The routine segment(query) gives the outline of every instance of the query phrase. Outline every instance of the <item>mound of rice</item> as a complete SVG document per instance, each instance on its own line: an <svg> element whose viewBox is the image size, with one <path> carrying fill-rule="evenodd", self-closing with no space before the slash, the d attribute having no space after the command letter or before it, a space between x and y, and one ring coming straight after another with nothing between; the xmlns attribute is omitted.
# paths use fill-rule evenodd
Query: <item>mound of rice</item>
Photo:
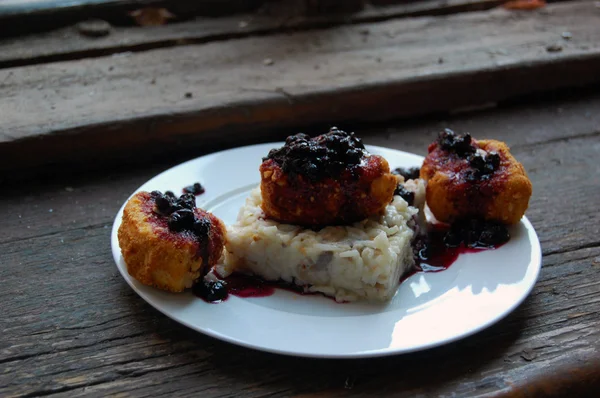
<svg viewBox="0 0 600 398"><path fill-rule="evenodd" d="M305 292L320 292L339 301L354 301L360 299L374 301L389 301L395 294L402 275L414 265L411 243L418 227L418 209L407 204L400 196L395 196L383 215L375 216L349 226L329 226L318 231L265 219L262 209L260 187L252 191L241 209L236 223L228 228L225 263L219 273L243 272L257 275L269 281L282 281L304 287ZM421 182L409 188L415 192L415 205L424 202L424 188Z"/></svg>

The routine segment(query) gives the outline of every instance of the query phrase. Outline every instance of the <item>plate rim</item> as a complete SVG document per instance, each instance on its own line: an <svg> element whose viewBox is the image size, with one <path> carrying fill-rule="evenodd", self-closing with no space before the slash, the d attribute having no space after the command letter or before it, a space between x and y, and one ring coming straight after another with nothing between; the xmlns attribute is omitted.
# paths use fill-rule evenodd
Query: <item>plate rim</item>
<svg viewBox="0 0 600 398"><path fill-rule="evenodd" d="M134 190L127 198L116 213L111 230L111 248L114 263L121 276L133 291L142 299L156 310L174 321L195 331L222 341L259 351L290 356L310 358L334 359L372 358L406 354L426 350L455 342L476 334L488 328L502 320L520 306L531 293L537 282L542 266L542 257L541 246L537 232L527 217L523 216L520 222L524 224L529 237L533 236L534 239L529 239L531 243L531 259L526 269L532 268L531 282L511 304L503 311L488 321L471 328L462 333L458 333L446 338L407 348L395 348L391 347L347 353L322 353L298 351L293 349L280 349L254 343L224 334L209 328L201 328L184 319L178 318L158 305L134 284L133 278L120 266L117 254L122 258L120 247L118 244L117 233L121 220L123 210L128 200L147 183L179 168L184 168L188 165L203 158L231 152L240 151L262 146L282 146L282 141L246 145L206 154L175 165L155 175ZM396 149L373 145L365 145L366 149L380 151L392 151L413 157L424 159L424 156Z"/></svg>

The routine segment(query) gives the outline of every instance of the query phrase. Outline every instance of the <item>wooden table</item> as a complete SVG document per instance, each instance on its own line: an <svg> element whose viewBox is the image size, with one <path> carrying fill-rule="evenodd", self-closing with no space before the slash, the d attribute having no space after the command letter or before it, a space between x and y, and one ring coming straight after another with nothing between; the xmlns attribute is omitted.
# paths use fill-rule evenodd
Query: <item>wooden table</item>
<svg viewBox="0 0 600 398"><path fill-rule="evenodd" d="M422 2L419 7L431 6L420 17L409 13L412 3L365 10L348 17L309 17L287 22L296 32L257 14L205 21L201 19L155 28L116 27L109 37L91 40L78 36L73 28L0 41L0 275L1 285L0 396L82 395L248 397L295 396L597 396L600 389L600 95L600 10L587 1L552 4L542 10L518 14L498 8L474 12L464 7L442 12L442 2ZM277 139L297 130L318 132L333 123L357 132L366 142L425 155L427 145L444 126L506 141L528 172L535 190L527 214L540 236L543 252L543 269L531 296L509 316L475 336L424 352L376 359L322 360L278 356L238 347L189 330L154 310L132 291L117 272L110 251L110 231L117 209L138 186L165 168L216 149ZM563 51L546 51L558 41ZM568 28L572 40L560 38Z"/></svg>

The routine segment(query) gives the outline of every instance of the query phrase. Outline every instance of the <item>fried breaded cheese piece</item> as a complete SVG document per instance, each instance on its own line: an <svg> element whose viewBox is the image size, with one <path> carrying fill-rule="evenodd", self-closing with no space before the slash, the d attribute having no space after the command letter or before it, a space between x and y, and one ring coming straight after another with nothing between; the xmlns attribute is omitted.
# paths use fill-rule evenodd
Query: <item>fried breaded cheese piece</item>
<svg viewBox="0 0 600 398"><path fill-rule="evenodd" d="M157 196L156 191L151 193L147 192L137 192L126 204L118 234L119 243L129 274L143 284L173 292L180 292L191 287L193 283L207 272L222 257L225 240L225 226L217 217L198 208L192 208L196 224L202 223L202 233L198 234L191 229L174 231L169 228L168 215L157 212L155 200Z"/></svg>
<svg viewBox="0 0 600 398"><path fill-rule="evenodd" d="M437 220L448 223L467 218L477 218L509 224L518 223L527 209L532 192L532 185L523 166L512 155L507 145L501 141L491 140L476 140L467 135L459 136L447 128L434 143L430 145L419 176L427 181L426 196L427 204Z"/></svg>
<svg viewBox="0 0 600 398"><path fill-rule="evenodd" d="M267 217L285 223L308 226L343 225L362 220L383 211L390 202L398 182L398 177L390 173L389 163L381 156L368 154L361 141L353 135L334 128L328 133L312 139L303 134L288 137L285 147L271 151L260 166L261 182L262 208Z"/></svg>

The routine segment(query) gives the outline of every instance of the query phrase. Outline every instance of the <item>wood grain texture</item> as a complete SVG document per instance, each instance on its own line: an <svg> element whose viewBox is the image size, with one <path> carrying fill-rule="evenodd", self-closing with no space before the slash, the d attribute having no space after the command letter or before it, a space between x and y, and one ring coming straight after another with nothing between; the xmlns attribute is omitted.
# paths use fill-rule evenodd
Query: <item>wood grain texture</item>
<svg viewBox="0 0 600 398"><path fill-rule="evenodd" d="M597 27L600 13L592 2L568 2L549 6L543 13L514 13L502 9L441 17L425 17L339 27L333 29L176 47L108 57L0 70L0 106L3 125L0 134L0 171L55 163L100 162L127 157L134 148L150 156L158 155L166 147L198 147L202 144L224 145L228 142L263 139L266 131L313 123L372 121L447 110L498 100L533 91L600 81L600 31ZM568 29L574 38L563 43L562 52L547 52L546 47L560 39L560 33Z"/></svg>
<svg viewBox="0 0 600 398"><path fill-rule="evenodd" d="M109 35L102 37L87 37L79 33L76 26L70 26L48 32L4 39L0 41L0 68L14 67L42 63L87 58L126 52L145 51L151 49L203 43L298 30L331 27L339 25L381 21L389 19L429 15L438 15L492 8L503 2L496 0L426 0L390 5L383 7L370 7L360 12L349 14L320 15L309 15L304 2L298 7L293 7L283 2L269 2L258 12L222 18L200 18L157 27L121 26L113 26Z"/></svg>
<svg viewBox="0 0 600 398"><path fill-rule="evenodd" d="M2 36L30 34L36 32L41 32L66 26L88 19L103 18L120 25L134 25L134 20L128 15L131 11L147 7L168 8L175 16L176 20L185 20L198 15L211 16L220 16L253 11L263 4L266 0L91 0L87 1L69 0L26 0L3 0L0 4L0 23Z"/></svg>
<svg viewBox="0 0 600 398"><path fill-rule="evenodd" d="M43 235L49 235L66 230L105 224L129 195L148 178L184 161L206 154L207 150L203 149L189 154L181 155L176 152L165 151L162 162L142 163L132 170L144 170L139 176L135 173L123 173L120 166L90 174L73 172L56 174L50 170L53 177L43 186L49 198L44 207L37 203L41 196L39 183L40 179L11 186L4 185L0 199L0 217L3 221L0 231L0 244ZM496 108L483 112L460 114L425 123L416 118L384 128L367 125L338 124L347 131L354 131L369 144L389 147L425 155L427 146L443 128L450 127L458 131L468 131L481 138L494 137L507 142L514 151L533 147L544 142L565 143L570 139L587 137L600 131L600 113L593 111L600 108L600 94L594 93L585 95L577 93L567 99L563 98L501 108ZM315 135L330 128L329 123L309 130L290 129L286 131L274 132L266 136L267 141L281 141L286 135L304 131ZM104 191L99 195L98 188L117 183L123 188L123 192ZM530 173L539 170L534 161L526 166ZM561 163L562 159L546 159L553 163ZM581 167L574 158L574 169ZM225 149L237 146L232 141Z"/></svg>
<svg viewBox="0 0 600 398"><path fill-rule="evenodd" d="M390 18L423 15L455 13L489 9L502 3L507 0L389 0L385 1L351 0L180 0L127 0L123 1L95 0L95 4L81 4L76 1L65 1L60 8L33 3L23 4L17 0L0 3L0 20L3 35L14 35L33 34L63 28L86 19L104 19L117 26L131 26L135 23L127 13L146 6L167 8L173 16L169 23L174 23L189 20L198 16L219 17L239 14L243 19L252 21L253 29L261 19L255 20L253 15L240 15L249 12L278 16L281 24L287 27L302 28L344 23L360 20L378 20ZM55 51L60 50L53 45Z"/></svg>
<svg viewBox="0 0 600 398"><path fill-rule="evenodd" d="M470 131L477 137L492 137L505 140L528 171L535 189L528 215L540 236L544 255L541 276L528 300L504 320L470 338L421 353L367 360L319 360L284 357L241 348L209 338L180 326L148 306L122 281L111 259L109 236L112 217L127 196L136 188L167 165L154 165L152 169L124 170L101 173L87 178L57 176L51 181L4 190L0 202L0 268L3 338L0 342L0 396L103 396L114 393L124 396L227 396L252 397L295 396L303 397L392 395L402 397L452 396L594 396L600 387L600 243L596 200L600 195L600 166L596 160L600 149L599 98L593 95L572 100L561 100L460 115L436 120L379 126L364 132L365 142L422 153L441 126Z"/></svg>

